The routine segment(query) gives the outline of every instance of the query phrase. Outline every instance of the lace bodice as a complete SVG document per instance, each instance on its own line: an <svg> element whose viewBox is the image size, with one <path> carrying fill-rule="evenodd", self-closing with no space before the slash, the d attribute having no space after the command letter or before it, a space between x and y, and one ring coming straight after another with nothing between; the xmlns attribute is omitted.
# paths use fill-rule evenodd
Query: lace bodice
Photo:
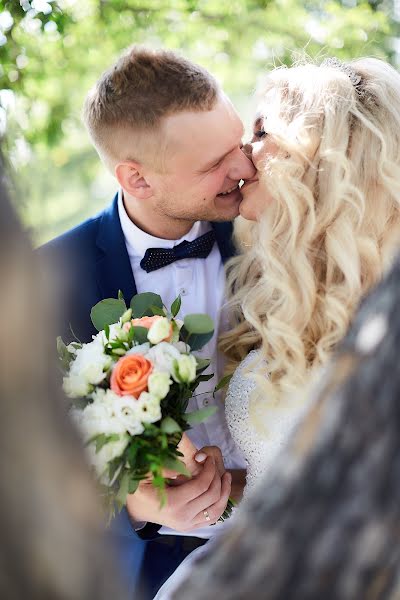
<svg viewBox="0 0 400 600"><path fill-rule="evenodd" d="M236 444L243 453L248 464L247 483L245 494L251 489L262 474L272 466L276 457L287 441L291 432L300 419L306 408L305 402L296 398L283 400L277 405L273 405L266 400L264 409L258 410L256 416L249 410L251 394L256 387L256 383L250 376L252 369L252 363L256 362L259 351L255 349L244 359L235 372L231 380L226 397L225 407L227 422L232 436Z"/></svg>

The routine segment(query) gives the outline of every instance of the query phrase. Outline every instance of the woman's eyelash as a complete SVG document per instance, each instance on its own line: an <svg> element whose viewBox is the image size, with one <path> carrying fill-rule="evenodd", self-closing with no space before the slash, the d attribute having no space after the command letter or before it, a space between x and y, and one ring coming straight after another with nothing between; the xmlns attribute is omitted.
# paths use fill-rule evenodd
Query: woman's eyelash
<svg viewBox="0 0 400 600"><path fill-rule="evenodd" d="M254 136L258 138L261 138L268 134L263 130L265 129L261 129L259 130L254 132Z"/></svg>

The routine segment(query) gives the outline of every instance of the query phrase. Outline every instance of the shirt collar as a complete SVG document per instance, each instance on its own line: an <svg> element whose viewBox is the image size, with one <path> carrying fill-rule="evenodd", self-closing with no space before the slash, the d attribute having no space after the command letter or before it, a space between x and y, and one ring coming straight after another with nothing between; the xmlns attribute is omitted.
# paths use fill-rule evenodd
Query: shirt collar
<svg viewBox="0 0 400 600"><path fill-rule="evenodd" d="M124 236L129 257L143 257L148 248L172 248L185 240L191 242L211 229L210 223L201 221L195 222L189 232L178 240L168 240L161 238L155 237L145 232L133 223L129 217L124 206L122 188L118 193L118 209L121 226Z"/></svg>

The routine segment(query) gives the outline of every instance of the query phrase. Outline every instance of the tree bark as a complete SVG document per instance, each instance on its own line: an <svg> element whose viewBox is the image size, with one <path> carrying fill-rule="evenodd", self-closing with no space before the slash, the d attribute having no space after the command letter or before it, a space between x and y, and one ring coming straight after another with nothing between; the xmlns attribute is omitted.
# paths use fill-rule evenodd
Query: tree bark
<svg viewBox="0 0 400 600"><path fill-rule="evenodd" d="M0 597L9 600L75 600L124 598L104 537L104 522L97 493L85 462L82 446L66 415L67 400L62 394L57 373L54 324L55 305L48 302L49 290L45 287L31 247L8 200L0 158L0 390Z"/></svg>
<svg viewBox="0 0 400 600"><path fill-rule="evenodd" d="M208 554L196 564L189 579L184 582L173 598L179 599L204 600L212 595L220 600L250 599L311 600L371 600L400 598L400 273L400 259L391 272L361 305L348 334L312 392L313 398L310 410L293 435L287 448L277 461L272 472L260 482L253 496L239 509L237 521Z"/></svg>

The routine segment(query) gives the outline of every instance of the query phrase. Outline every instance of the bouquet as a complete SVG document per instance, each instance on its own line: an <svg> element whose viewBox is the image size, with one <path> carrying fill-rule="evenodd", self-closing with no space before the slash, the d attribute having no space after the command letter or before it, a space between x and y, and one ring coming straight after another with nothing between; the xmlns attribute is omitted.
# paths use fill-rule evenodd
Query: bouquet
<svg viewBox="0 0 400 600"><path fill-rule="evenodd" d="M204 373L211 361L196 356L193 352L200 349L212 337L214 330L212 319L206 314L188 314L183 321L176 318L182 304L179 296L168 311L160 296L150 292L134 295L128 308L120 291L118 299L104 299L92 308L91 319L98 332L90 343L73 342L67 346L58 338L58 351L65 373L63 384L65 392L72 400L70 414L85 442L89 460L102 487L111 518L117 505L119 510L124 506L127 494L134 493L140 481L151 476L153 485L159 490L161 505L165 502L165 488L167 481L163 475L164 468L186 476L191 476L181 459L182 455L178 448L183 432L212 415L216 407L208 407L192 413L186 413L188 402L199 383L213 377ZM229 516L232 506L230 501L222 518Z"/></svg>

